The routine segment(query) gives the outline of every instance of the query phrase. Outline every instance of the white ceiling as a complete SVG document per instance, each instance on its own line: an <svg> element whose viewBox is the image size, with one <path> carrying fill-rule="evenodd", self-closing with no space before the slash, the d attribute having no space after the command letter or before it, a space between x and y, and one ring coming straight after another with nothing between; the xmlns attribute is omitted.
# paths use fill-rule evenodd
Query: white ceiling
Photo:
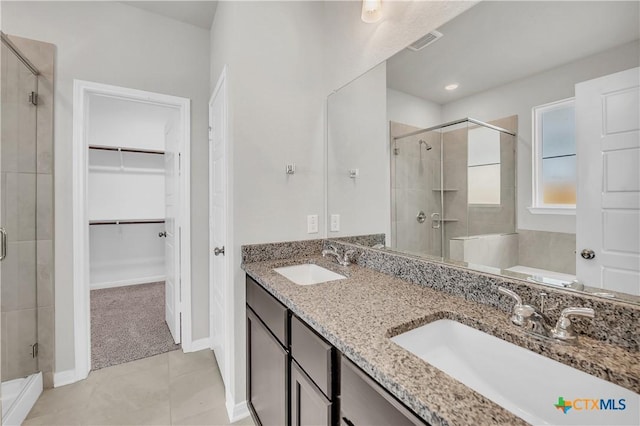
<svg viewBox="0 0 640 426"><path fill-rule="evenodd" d="M417 52L405 49L387 61L387 84L391 88L442 104L547 70L640 38L640 18L639 1L615 2L608 1L588 2L527 2L483 1L438 29L444 36L434 43ZM444 90L444 85L459 82L459 89L449 92Z"/></svg>
<svg viewBox="0 0 640 426"><path fill-rule="evenodd" d="M193 1L185 0L183 1L123 1L122 3L170 18L206 29L210 29L215 13L217 5L217 1L209 0Z"/></svg>

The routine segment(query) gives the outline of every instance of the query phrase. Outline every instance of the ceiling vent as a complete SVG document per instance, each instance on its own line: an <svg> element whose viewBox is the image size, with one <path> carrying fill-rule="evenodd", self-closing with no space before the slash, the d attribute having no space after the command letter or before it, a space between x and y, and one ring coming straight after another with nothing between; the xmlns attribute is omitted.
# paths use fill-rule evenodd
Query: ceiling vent
<svg viewBox="0 0 640 426"><path fill-rule="evenodd" d="M413 51L418 51L422 49L430 44L434 42L443 36L443 34L437 31L432 31L419 39L407 47Z"/></svg>

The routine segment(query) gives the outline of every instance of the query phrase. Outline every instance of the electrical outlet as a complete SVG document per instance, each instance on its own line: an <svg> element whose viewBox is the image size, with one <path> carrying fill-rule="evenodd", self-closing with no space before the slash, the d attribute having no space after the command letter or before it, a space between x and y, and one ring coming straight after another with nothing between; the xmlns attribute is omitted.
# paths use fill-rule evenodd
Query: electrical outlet
<svg viewBox="0 0 640 426"><path fill-rule="evenodd" d="M340 229L340 215L338 214L332 214L330 220L330 231L334 232L338 232Z"/></svg>
<svg viewBox="0 0 640 426"><path fill-rule="evenodd" d="M318 216L319 215L316 214L312 215L308 215L307 218L307 233L311 234L314 233L318 233Z"/></svg>

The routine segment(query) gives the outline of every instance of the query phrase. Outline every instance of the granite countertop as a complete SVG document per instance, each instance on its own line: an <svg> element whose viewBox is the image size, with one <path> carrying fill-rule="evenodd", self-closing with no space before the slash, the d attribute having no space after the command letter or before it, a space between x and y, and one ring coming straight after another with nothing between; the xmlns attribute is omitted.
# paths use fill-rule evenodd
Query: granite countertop
<svg viewBox="0 0 640 426"><path fill-rule="evenodd" d="M278 260L247 263L242 266L248 274L346 356L429 423L435 425L489 424L527 424L523 420L392 342L390 337L439 318L450 318L602 378L640 393L640 353L583 337L578 347L551 342L541 342L510 323L505 313L492 307L412 283L356 265L342 267L318 255ZM274 271L273 268L300 263L315 263L344 275L347 279L306 286L297 285Z"/></svg>

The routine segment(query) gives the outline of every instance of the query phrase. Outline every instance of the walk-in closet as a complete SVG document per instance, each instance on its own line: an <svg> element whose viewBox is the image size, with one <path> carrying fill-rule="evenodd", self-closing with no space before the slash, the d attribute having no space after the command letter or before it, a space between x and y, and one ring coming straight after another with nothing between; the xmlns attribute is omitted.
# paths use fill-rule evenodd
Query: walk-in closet
<svg viewBox="0 0 640 426"><path fill-rule="evenodd" d="M166 142L177 132L179 123L177 110L156 104L106 96L92 96L90 104L86 139L88 143L88 176L87 197L89 224L89 262L91 321L91 364L93 370L157 354L179 348L165 321L166 299L166 272L174 260L172 244L167 242L167 206L172 206L174 195L170 182L175 171L172 155L165 153Z"/></svg>

